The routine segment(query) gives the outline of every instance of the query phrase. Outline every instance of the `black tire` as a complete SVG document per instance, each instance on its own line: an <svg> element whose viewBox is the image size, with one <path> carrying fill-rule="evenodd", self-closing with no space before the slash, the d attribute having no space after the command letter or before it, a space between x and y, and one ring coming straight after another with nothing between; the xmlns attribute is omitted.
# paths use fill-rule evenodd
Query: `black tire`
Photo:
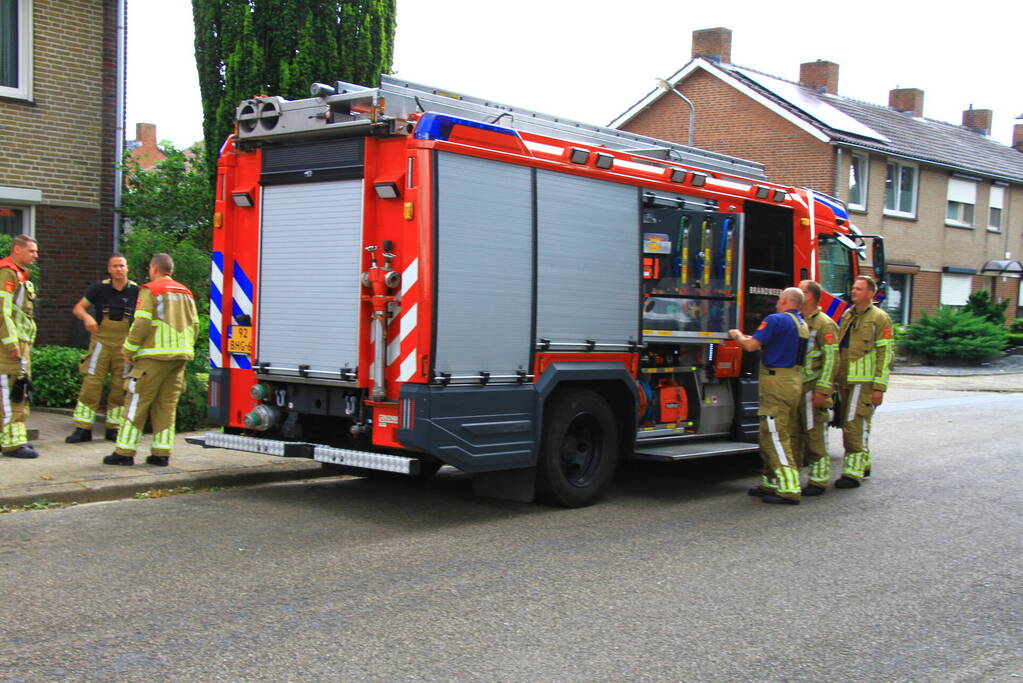
<svg viewBox="0 0 1023 683"><path fill-rule="evenodd" d="M592 504L600 497L613 478L618 458L618 430L615 418L605 399L591 390L569 389L553 395L546 411L537 469L537 491L539 499L549 504L567 507L580 507Z"/></svg>

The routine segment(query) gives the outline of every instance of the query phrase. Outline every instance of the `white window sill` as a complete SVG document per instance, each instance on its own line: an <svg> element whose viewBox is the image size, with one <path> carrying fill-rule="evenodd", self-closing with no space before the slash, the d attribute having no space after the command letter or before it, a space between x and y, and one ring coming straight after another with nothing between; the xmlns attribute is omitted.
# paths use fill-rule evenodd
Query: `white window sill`
<svg viewBox="0 0 1023 683"><path fill-rule="evenodd" d="M971 225L960 222L946 220L945 224L947 228L948 227L953 227L955 228L972 230L976 228L972 225Z"/></svg>
<svg viewBox="0 0 1023 683"><path fill-rule="evenodd" d="M986 228L988 232L995 233L1001 233L1002 231L1000 227L993 227L989 226Z"/></svg>
<svg viewBox="0 0 1023 683"><path fill-rule="evenodd" d="M866 205L858 205L850 204L846 206L848 210L862 213L866 213L867 209Z"/></svg>
<svg viewBox="0 0 1023 683"><path fill-rule="evenodd" d="M884 216L896 218L911 219L916 220L916 214L914 213L901 212L888 209L886 209L882 212Z"/></svg>

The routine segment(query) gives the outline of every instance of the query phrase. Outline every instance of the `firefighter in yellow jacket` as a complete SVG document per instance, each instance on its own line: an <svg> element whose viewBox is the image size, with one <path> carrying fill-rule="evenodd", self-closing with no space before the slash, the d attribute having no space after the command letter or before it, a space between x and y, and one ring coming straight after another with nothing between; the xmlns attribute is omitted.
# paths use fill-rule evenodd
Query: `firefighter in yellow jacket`
<svg viewBox="0 0 1023 683"><path fill-rule="evenodd" d="M793 431L794 448L801 467L808 466L808 484L801 489L804 496L823 495L830 480L830 460L827 452L826 431L829 420L829 411L833 406L834 378L838 352L838 325L820 309L819 303L822 290L819 284L811 280L803 280L798 284L804 295L802 315L809 329L809 336L806 360L803 370L803 384L799 407L799 417L800 429Z"/></svg>
<svg viewBox="0 0 1023 683"><path fill-rule="evenodd" d="M39 453L28 444L28 430L24 427L28 416L28 405L32 384L30 380L32 345L36 337L35 306L35 288L28 276L27 270L39 256L39 244L27 235L17 235L11 241L11 255L0 261L0 342L3 346L3 352L0 356L0 416L3 420L3 429L0 433L0 447L5 455L12 458L39 458Z"/></svg>
<svg viewBox="0 0 1023 683"><path fill-rule="evenodd" d="M871 277L861 276L855 279L851 292L853 305L840 318L839 333L840 358L838 376L842 383L841 398L843 440L845 452L842 476L834 483L836 488L855 488L860 486L863 479L871 474L872 458L868 443L873 411L882 403L889 379L894 353L892 322L887 313L872 304L877 286Z"/></svg>
<svg viewBox="0 0 1023 683"><path fill-rule="evenodd" d="M88 350L79 363L79 370L83 378L73 417L74 430L65 440L68 444L92 441L92 424L100 407L104 383L109 374L112 378L105 411L105 439L114 441L122 420L124 399L124 364L121 349L131 324L139 290L138 284L128 279L127 261L122 254L114 254L108 260L107 271L111 277L93 285L72 309L73 314L84 323L91 336ZM95 307L95 317L88 312L89 305Z"/></svg>
<svg viewBox="0 0 1023 683"><path fill-rule="evenodd" d="M151 454L146 461L150 465L167 466L174 440L176 408L183 387L185 364L194 357L194 345L198 329L197 314L193 296L187 288L172 279L174 265L171 256L162 253L152 256L149 267L150 281L141 287L133 323L121 350L127 363L131 363L125 402L125 415L117 436L115 452L102 459L105 465L133 465L139 440L148 418L152 421L153 435Z"/></svg>

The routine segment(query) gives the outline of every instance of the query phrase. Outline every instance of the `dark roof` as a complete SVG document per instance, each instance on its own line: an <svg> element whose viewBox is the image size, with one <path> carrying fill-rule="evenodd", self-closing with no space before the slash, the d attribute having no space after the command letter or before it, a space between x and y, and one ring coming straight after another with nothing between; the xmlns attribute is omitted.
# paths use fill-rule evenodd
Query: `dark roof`
<svg viewBox="0 0 1023 683"><path fill-rule="evenodd" d="M737 65L706 62L708 66L717 67L825 133L834 141L926 163L941 165L957 171L1016 182L1023 182L1023 153L964 127L931 119L917 117L890 108L837 95L826 94L782 78ZM799 87L804 94L847 115L887 138L889 142L863 137L833 128L762 84L746 76L739 69L756 73Z"/></svg>

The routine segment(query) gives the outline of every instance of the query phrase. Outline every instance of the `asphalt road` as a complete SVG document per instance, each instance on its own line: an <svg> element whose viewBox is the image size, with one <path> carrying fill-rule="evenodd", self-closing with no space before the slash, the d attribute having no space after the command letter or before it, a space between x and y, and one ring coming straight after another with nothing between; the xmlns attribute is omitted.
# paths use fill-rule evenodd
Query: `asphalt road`
<svg viewBox="0 0 1023 683"><path fill-rule="evenodd" d="M468 477L446 470L427 483L318 480L160 499L91 504L61 510L0 515L0 681L96 680L307 681L311 680L606 681L1017 681L1023 678L1023 546L1020 394L968 394L912 389L875 418L875 475L860 490L833 490L798 507L764 505L744 494L756 475L748 460L732 459L627 468L603 504L576 511L473 499Z"/></svg>

